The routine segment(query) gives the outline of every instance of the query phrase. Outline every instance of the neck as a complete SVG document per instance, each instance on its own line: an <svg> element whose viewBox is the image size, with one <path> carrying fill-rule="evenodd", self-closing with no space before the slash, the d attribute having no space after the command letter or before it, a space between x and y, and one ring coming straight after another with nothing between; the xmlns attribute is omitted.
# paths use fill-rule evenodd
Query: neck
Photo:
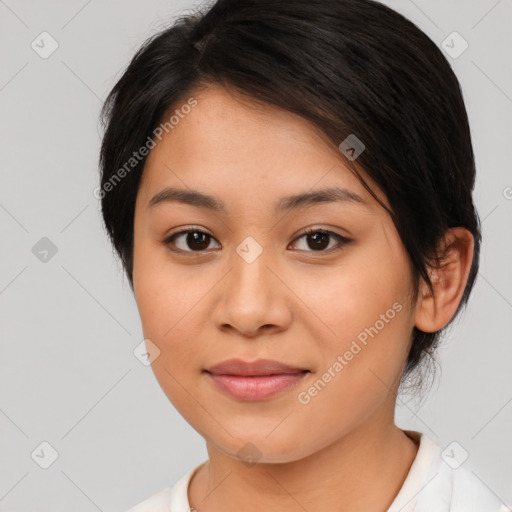
<svg viewBox="0 0 512 512"><path fill-rule="evenodd" d="M259 463L251 465L229 456L207 443L209 459L193 477L188 490L190 506L198 512L273 510L295 512L301 508L305 510L331 510L357 512L386 512L398 493L407 475L416 455L418 447L410 438L391 421L386 426L377 421L367 421L330 445L302 459L285 463Z"/></svg>

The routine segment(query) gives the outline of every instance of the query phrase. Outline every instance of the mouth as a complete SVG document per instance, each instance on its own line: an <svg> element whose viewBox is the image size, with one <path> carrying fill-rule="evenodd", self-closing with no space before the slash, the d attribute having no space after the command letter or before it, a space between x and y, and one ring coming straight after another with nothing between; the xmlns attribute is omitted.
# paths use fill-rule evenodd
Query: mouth
<svg viewBox="0 0 512 512"><path fill-rule="evenodd" d="M256 401L270 398L294 387L308 374L310 370L284 364L277 361L261 359L253 362L249 362L238 359L230 359L207 369L203 370L215 385L217 389L237 399L247 401Z"/></svg>

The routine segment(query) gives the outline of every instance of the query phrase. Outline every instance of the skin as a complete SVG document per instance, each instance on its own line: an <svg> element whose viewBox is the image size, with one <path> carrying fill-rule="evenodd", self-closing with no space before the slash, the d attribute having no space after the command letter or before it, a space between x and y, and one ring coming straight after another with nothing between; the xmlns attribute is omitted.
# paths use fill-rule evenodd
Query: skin
<svg viewBox="0 0 512 512"><path fill-rule="evenodd" d="M341 153L306 120L275 107L258 104L223 87L214 85L191 94L199 103L149 153L135 204L133 289L145 334L161 352L151 365L161 387L178 411L206 441L209 459L195 474L188 489L190 505L199 512L274 510L287 511L314 510L386 511L404 482L418 447L394 422L396 392L410 346L413 326L433 333L448 323L461 300L473 253L473 240L469 231L456 227L445 234L446 263L436 271L434 296L422 282L416 301L412 295L412 273L408 255L389 216L346 167ZM272 398L253 402L238 400L220 392L202 370L233 356L248 360L268 358L312 371L297 386ZM374 324L397 302L403 307L306 405L299 402L298 394L313 385L364 330ZM275 216L273 207L282 197L336 185L362 196L366 203L324 202ZM174 201L147 207L153 195L170 186L201 191L225 202L226 214ZM335 236L327 237L324 248L317 251L302 231L308 228L325 228L352 241L342 245ZM250 235L263 249L255 261L249 264L235 250ZM166 246L164 240L172 233L185 229L207 233L202 251L183 234ZM259 450L257 464L247 464L238 453L249 442Z"/></svg>

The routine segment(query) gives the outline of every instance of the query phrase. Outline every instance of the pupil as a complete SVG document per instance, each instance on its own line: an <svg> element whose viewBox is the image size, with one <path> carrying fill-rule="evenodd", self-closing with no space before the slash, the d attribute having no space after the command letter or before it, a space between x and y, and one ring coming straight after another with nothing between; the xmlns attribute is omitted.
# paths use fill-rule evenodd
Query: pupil
<svg viewBox="0 0 512 512"><path fill-rule="evenodd" d="M208 248L208 242L207 237L210 237L206 233L190 232L187 236L187 242L190 248L195 249L200 249L200 250ZM203 238L202 243L200 242Z"/></svg>
<svg viewBox="0 0 512 512"><path fill-rule="evenodd" d="M323 249L328 246L328 241L329 235L326 233L325 233L320 232L308 235L308 240L314 239L314 245L312 246L308 244L310 248L315 249ZM319 240L319 237L323 238L323 240Z"/></svg>

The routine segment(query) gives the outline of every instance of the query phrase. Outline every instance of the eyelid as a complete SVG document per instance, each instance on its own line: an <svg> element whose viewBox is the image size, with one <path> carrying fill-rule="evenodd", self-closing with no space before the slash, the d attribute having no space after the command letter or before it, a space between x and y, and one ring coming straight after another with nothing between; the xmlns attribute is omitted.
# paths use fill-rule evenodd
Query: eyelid
<svg viewBox="0 0 512 512"><path fill-rule="evenodd" d="M347 241L351 240L349 238L342 235L333 230L325 227L317 226L313 226L311 227L305 228L301 231L300 231L295 235L293 240L295 240L300 237L307 234L320 232L334 235L346 241Z"/></svg>
<svg viewBox="0 0 512 512"><path fill-rule="evenodd" d="M186 225L178 228L177 228L166 235L166 239L178 234L182 234L183 232L196 231L201 232L207 234L212 237L215 238L209 231L202 227L197 225Z"/></svg>

